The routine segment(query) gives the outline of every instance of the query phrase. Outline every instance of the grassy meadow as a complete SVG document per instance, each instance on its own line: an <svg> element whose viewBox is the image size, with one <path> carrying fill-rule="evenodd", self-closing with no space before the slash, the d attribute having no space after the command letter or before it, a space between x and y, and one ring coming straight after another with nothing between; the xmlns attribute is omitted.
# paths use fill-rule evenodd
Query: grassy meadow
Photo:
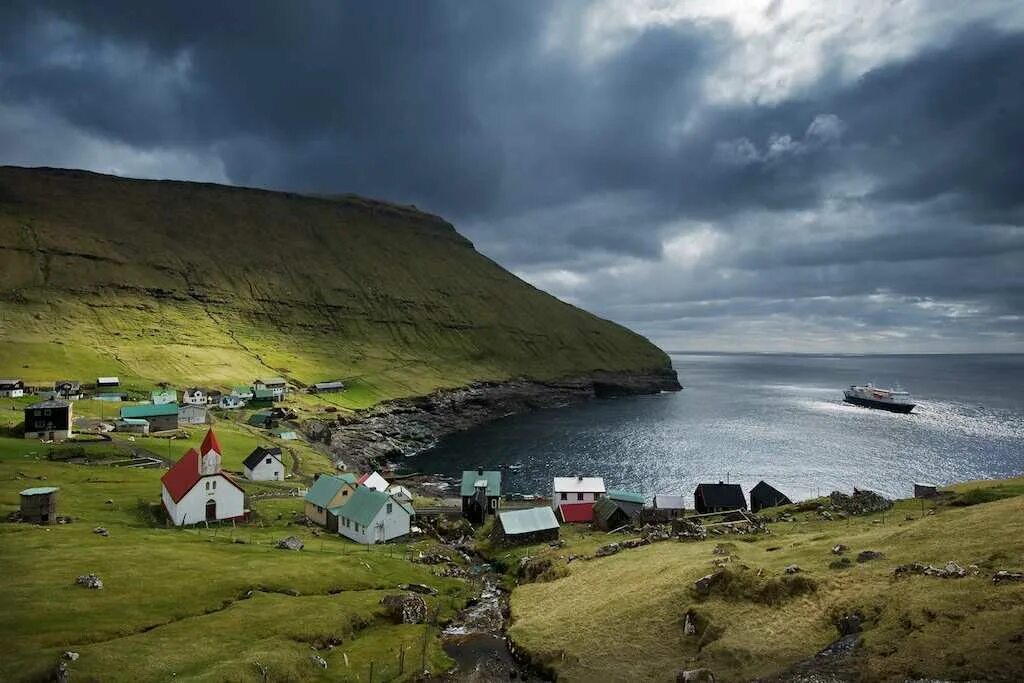
<svg viewBox="0 0 1024 683"><path fill-rule="evenodd" d="M867 680L947 679L1019 680L1024 668L1024 583L994 585L990 577L996 569L1024 569L1024 480L962 484L954 505L938 505L932 515L916 500L901 501L888 513L828 522L812 512L796 514L797 522L772 523L770 535L713 537L701 542L661 542L595 560L565 561L569 554L590 554L598 546L624 537L574 528L561 536L568 544L560 550L539 546L492 552L510 568L522 556L550 557L568 576L517 587L512 594L510 637L539 663L565 681L672 681L678 670L708 667L723 681L739 681L777 674L814 654L839 637L836 622L841 615L856 611L864 616L863 642L850 664L849 675ZM951 580L919 575L894 578L893 567L915 561L942 567L952 560L964 567L977 563L980 575ZM723 559L733 581L704 599L693 592L693 581L717 569L711 562ZM706 626L697 637L683 635L684 615L692 608ZM839 569L828 566L840 557L830 551L837 543L846 545L850 566ZM859 564L855 556L864 549L882 552L885 558ZM802 572L789 577L783 570L796 563ZM721 543L723 555L712 552Z"/></svg>

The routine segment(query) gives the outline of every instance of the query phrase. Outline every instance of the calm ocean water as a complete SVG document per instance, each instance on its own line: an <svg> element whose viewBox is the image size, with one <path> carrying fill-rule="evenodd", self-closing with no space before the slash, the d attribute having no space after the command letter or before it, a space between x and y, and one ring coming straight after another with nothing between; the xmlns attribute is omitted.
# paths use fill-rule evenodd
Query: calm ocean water
<svg viewBox="0 0 1024 683"><path fill-rule="evenodd" d="M1024 355L948 355L892 356L676 354L672 356L685 390L672 394L602 400L506 418L480 428L446 438L437 447L409 459L409 466L420 471L452 475L471 467L522 463L520 472L506 472L506 491L549 493L552 476L583 474L605 477L605 485L651 493L681 493L691 500L696 483L729 479L748 488L762 478L796 499L859 486L896 496L910 495L913 481L941 483L1024 474ZM842 388L869 380L882 387L899 382L919 403L912 414L901 415L843 404Z"/></svg>

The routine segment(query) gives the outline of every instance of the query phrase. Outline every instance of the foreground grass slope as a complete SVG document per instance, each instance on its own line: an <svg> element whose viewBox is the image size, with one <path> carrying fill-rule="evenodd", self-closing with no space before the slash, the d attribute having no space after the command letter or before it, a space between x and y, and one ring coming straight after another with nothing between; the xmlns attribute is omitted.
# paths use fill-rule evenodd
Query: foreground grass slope
<svg viewBox="0 0 1024 683"><path fill-rule="evenodd" d="M0 562L4 569L4 607L0 613L0 681L50 680L63 651L79 652L80 658L69 664L74 681L227 681L368 680L372 661L375 680L411 680L421 661L434 673L453 665L440 648L435 626L391 624L379 602L401 583L427 583L440 591L426 600L441 620L451 617L473 590L463 581L433 576L428 568L405 559L417 546L393 545L365 549L334 535L315 536L306 527L289 523L303 506L298 498L270 498L253 504L256 517L251 524L210 529L175 530L155 524L149 508L159 500L159 471L48 463L38 443L0 438L0 520L18 508L18 490L37 485L59 485L59 514L73 516L73 523L46 527L0 522ZM299 535L307 545L301 552L277 550L272 543L287 535ZM105 583L103 590L89 590L74 584L76 575L96 572ZM309 659L315 652L329 663L327 671L314 666ZM107 538L92 532L98 525L110 530ZM406 652L404 673L400 674L402 651ZM248 493L259 490L243 481Z"/></svg>
<svg viewBox="0 0 1024 683"><path fill-rule="evenodd" d="M196 183L130 180L77 171L0 167L0 346L0 373L35 381L116 375L142 386L160 381L230 385L259 375L282 374L301 384L337 377L351 378L356 389L347 400L360 404L478 380L526 376L543 379L585 374L597 370L626 371L666 369L668 357L641 336L562 302L526 284L480 254L444 220L409 208L354 198L331 199Z"/></svg>
<svg viewBox="0 0 1024 683"><path fill-rule="evenodd" d="M611 557L567 564L568 577L516 587L512 597L512 638L563 680L671 681L678 670L709 667L724 681L739 681L778 674L814 654L839 637L836 622L841 615L858 612L865 618L861 646L846 666L845 675L854 680L1019 680L1024 670L1024 583L994 585L990 576L997 569L1024 567L1024 479L965 485L963 502L989 501L965 507L938 507L935 514L923 516L919 501L903 501L890 513L845 521L826 521L812 514L798 516L798 522L772 524L772 534L758 537L725 536L692 543L665 542L622 552ZM517 550L507 561L512 565L520 554L560 557L587 553L616 537L587 532L569 534L567 547L556 550L540 547ZM952 560L963 566L978 564L980 574L959 579L892 575L895 566L916 561L941 566ZM704 598L693 593L693 581L714 571L713 560L723 560L735 583ZM828 566L838 558L830 550L839 543L849 546L846 556L852 559L862 550L880 551L886 557L838 569ZM700 636L683 635L684 614L692 608L709 626ZM790 577L783 569L794 562L802 571ZM726 555L712 552L721 543Z"/></svg>

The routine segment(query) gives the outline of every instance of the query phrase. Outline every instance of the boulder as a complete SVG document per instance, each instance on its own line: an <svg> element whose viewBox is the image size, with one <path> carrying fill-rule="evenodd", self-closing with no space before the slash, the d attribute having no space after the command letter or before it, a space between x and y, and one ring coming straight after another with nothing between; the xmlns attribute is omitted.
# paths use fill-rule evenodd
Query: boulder
<svg viewBox="0 0 1024 683"><path fill-rule="evenodd" d="M993 577L993 583L997 584L1007 582L1013 582L1024 581L1024 572L1007 570L998 570Z"/></svg>
<svg viewBox="0 0 1024 683"><path fill-rule="evenodd" d="M691 610L686 613L684 621L684 635L690 636L697 635L697 627L695 615L692 610Z"/></svg>
<svg viewBox="0 0 1024 683"><path fill-rule="evenodd" d="M430 565L444 564L452 562L452 558L449 556L439 552L431 553L426 553L420 552L417 556L412 559L412 562Z"/></svg>
<svg viewBox="0 0 1024 683"><path fill-rule="evenodd" d="M862 628L863 617L857 612L846 614L839 617L836 621L836 626L840 636L844 637L861 632Z"/></svg>
<svg viewBox="0 0 1024 683"><path fill-rule="evenodd" d="M911 563L898 566L894 569L894 575L899 576L910 574L916 574L936 577L941 578L961 578L967 575L967 571L954 562L950 561L944 567L940 568L918 562Z"/></svg>
<svg viewBox="0 0 1024 683"><path fill-rule="evenodd" d="M649 540L645 538L638 539L629 539L621 543L622 548L627 549L631 549L645 545L651 544Z"/></svg>
<svg viewBox="0 0 1024 683"><path fill-rule="evenodd" d="M595 557L604 557L616 554L621 551L621 546L617 543L611 543L600 547L595 552Z"/></svg>
<svg viewBox="0 0 1024 683"><path fill-rule="evenodd" d="M66 662L62 661L58 663L54 679L58 683L67 683L70 679L69 670Z"/></svg>
<svg viewBox="0 0 1024 683"><path fill-rule="evenodd" d="M388 616L397 624L419 624L424 622L426 615L426 604L422 597L413 593L408 593L403 595L392 595L384 597L380 603L385 609Z"/></svg>
<svg viewBox="0 0 1024 683"><path fill-rule="evenodd" d="M286 550L299 551L304 548L304 544L302 540L295 536L289 536L280 540L276 544L276 548Z"/></svg>
<svg viewBox="0 0 1024 683"><path fill-rule="evenodd" d="M676 677L676 683L715 683L716 679L712 671L702 667L701 669L687 670L680 671Z"/></svg>
<svg viewBox="0 0 1024 683"><path fill-rule="evenodd" d="M73 662L78 660L80 656L78 652L72 651L65 651L62 656L65 660Z"/></svg>
<svg viewBox="0 0 1024 683"><path fill-rule="evenodd" d="M110 532L104 527L101 526L94 528L93 533L101 536L108 537Z"/></svg>
<svg viewBox="0 0 1024 683"><path fill-rule="evenodd" d="M841 555L848 550L847 546L843 544L837 544L831 549L832 554Z"/></svg>
<svg viewBox="0 0 1024 683"><path fill-rule="evenodd" d="M313 654L310 656L310 660L313 665L319 668L326 670L328 667L327 661L317 654Z"/></svg>
<svg viewBox="0 0 1024 683"><path fill-rule="evenodd" d="M795 574L800 572L801 568L795 564L787 565L784 570L786 574Z"/></svg>
<svg viewBox="0 0 1024 683"><path fill-rule="evenodd" d="M81 575L76 578L75 583L90 589L103 589L103 582L95 573L90 573L85 575Z"/></svg>
<svg viewBox="0 0 1024 683"><path fill-rule="evenodd" d="M414 583L412 584L401 584L397 587L401 590L430 595L435 595L439 592L432 587L422 584Z"/></svg>
<svg viewBox="0 0 1024 683"><path fill-rule="evenodd" d="M694 582L694 589L698 595L704 596L709 595L713 587L721 581L724 576L724 572L720 570L703 577Z"/></svg>
<svg viewBox="0 0 1024 683"><path fill-rule="evenodd" d="M857 558L857 562L861 563L878 559L884 558L884 554L880 552L871 550L865 550L858 553Z"/></svg>

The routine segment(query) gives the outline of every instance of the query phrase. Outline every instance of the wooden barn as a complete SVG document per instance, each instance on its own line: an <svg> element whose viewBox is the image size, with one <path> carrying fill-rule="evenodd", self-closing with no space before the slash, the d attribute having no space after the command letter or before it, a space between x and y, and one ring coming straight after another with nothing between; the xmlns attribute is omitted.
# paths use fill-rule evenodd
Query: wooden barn
<svg viewBox="0 0 1024 683"><path fill-rule="evenodd" d="M762 509L791 504L792 502L787 496L762 480L750 490L750 508L752 512L757 512Z"/></svg>
<svg viewBox="0 0 1024 683"><path fill-rule="evenodd" d="M500 471L489 471L479 468L475 470L463 471L460 491L462 502L462 515L473 524L482 524L488 514L497 514L501 497L502 476Z"/></svg>
<svg viewBox="0 0 1024 683"><path fill-rule="evenodd" d="M22 521L29 523L42 524L55 523L57 516L57 493L59 488L52 487L40 487L25 489L20 492L20 512Z"/></svg>
<svg viewBox="0 0 1024 683"><path fill-rule="evenodd" d="M554 541L559 538L559 524L552 509L546 506L534 508L498 512L491 534L492 539L498 544L529 544Z"/></svg>
<svg viewBox="0 0 1024 683"><path fill-rule="evenodd" d="M728 484L720 481L716 484L702 483L697 486L694 493L695 509L698 514L728 511L733 510L747 509L746 499L739 484Z"/></svg>

